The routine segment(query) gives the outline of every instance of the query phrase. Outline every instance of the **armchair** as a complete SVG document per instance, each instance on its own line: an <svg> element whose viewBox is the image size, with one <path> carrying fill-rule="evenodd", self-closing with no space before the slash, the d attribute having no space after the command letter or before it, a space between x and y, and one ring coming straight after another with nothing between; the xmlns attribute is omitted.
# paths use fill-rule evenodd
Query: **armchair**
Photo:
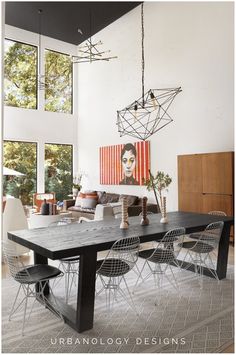
<svg viewBox="0 0 236 355"><path fill-rule="evenodd" d="M16 198L10 198L6 200L6 202L5 207L3 215L3 240L13 247L16 252L16 255L21 255L29 252L30 250L16 243L9 240L8 239L7 232L10 231L18 230L23 229L28 229L28 224L26 216L24 210L23 206L20 200Z"/></svg>

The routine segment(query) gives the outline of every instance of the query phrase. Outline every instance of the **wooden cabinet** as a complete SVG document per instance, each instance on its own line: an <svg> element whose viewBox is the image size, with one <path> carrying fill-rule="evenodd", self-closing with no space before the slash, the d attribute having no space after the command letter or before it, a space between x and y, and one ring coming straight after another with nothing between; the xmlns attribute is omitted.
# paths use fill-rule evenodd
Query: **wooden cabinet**
<svg viewBox="0 0 236 355"><path fill-rule="evenodd" d="M224 153L217 153L205 154L201 155L202 161L202 171L203 193L207 193L229 195L233 195L233 153L229 152Z"/></svg>
<svg viewBox="0 0 236 355"><path fill-rule="evenodd" d="M219 153L211 153L187 155L182 155L178 156L178 206L180 211L209 213L209 211L216 210L223 211L228 215L234 215L234 204L233 200L234 194L234 176L234 152L221 152Z"/></svg>

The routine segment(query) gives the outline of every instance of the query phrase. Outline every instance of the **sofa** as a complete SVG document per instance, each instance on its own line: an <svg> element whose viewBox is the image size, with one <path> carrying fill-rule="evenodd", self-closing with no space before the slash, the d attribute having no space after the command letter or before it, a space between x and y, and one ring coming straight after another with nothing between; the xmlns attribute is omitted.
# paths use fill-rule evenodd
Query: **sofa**
<svg viewBox="0 0 236 355"><path fill-rule="evenodd" d="M108 205L112 206L115 214L119 215L121 202L122 197L126 197L128 204L128 213L129 217L137 216L141 213L142 209L142 198L134 195L129 195L113 193L109 193L104 191L92 191L94 192L83 193L78 196L77 199L63 200L63 210L68 211L72 213L72 217L76 218L85 217L89 219L94 219L95 210L97 204ZM159 207L155 204L151 203L147 203L147 211L151 213L160 213ZM87 205L87 201L89 201Z"/></svg>

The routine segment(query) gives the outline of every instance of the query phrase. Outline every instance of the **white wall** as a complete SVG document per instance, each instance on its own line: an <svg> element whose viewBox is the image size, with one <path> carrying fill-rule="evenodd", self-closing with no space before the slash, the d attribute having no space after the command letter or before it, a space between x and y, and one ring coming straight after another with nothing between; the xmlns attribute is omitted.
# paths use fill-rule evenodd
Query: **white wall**
<svg viewBox="0 0 236 355"><path fill-rule="evenodd" d="M183 92L177 96L170 109L174 122L151 137L151 169L153 173L162 169L173 178L167 200L169 210L176 210L178 206L177 175L177 154L187 154L233 150L233 79L234 75L233 68L233 3L221 2L146 2L144 6L145 36L145 89L182 86ZM147 193L145 186L111 186L99 185L99 147L136 141L128 136L120 138L116 126L116 111L123 108L141 95L141 44L140 7L133 10L97 34L95 38L102 40L105 49L111 49L111 54L119 56L109 62L100 62L89 64L81 64L79 68L79 134L78 138L80 169L86 171L88 175L86 187L109 191L141 195L146 195L153 200L153 193Z"/></svg>
<svg viewBox="0 0 236 355"><path fill-rule="evenodd" d="M77 80L74 81L74 105L73 114L69 114L49 112L44 111L44 91L39 91L38 106L38 110L27 109L4 106L4 140L14 140L38 142L38 173L37 188L38 192L44 192L44 144L49 143L74 144L74 172L78 171L78 160L77 139L78 121ZM39 38L37 34L7 25L5 27L5 37L11 39L35 45L38 45ZM43 62L43 56L44 48L50 49L68 54L76 54L77 47L73 45L47 37L42 36L42 68L44 67ZM74 66L74 77L77 79L77 66Z"/></svg>

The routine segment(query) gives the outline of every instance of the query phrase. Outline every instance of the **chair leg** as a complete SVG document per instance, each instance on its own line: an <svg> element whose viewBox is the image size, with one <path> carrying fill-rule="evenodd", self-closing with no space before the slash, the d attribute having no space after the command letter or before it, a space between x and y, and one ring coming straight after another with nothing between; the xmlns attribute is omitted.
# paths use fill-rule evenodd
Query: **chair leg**
<svg viewBox="0 0 236 355"><path fill-rule="evenodd" d="M44 290L46 286L47 285L48 285L51 297L53 300L58 309L59 307L59 306L53 292L51 287L50 286L49 281L48 279L46 283L45 281L47 280L44 280L39 283L39 294L41 297L41 299L45 306L47 308L53 313L57 316L62 320L64 321L62 314L58 311L53 306L45 296L44 294Z"/></svg>
<svg viewBox="0 0 236 355"><path fill-rule="evenodd" d="M134 294L134 290L138 284L139 279L142 278L142 283L144 280L141 275L147 262L147 260L145 260L145 261L140 272L139 271L139 275L134 286L133 292Z"/></svg>
<svg viewBox="0 0 236 355"><path fill-rule="evenodd" d="M205 267L208 269L217 281L220 281L216 272L214 264L211 258L210 254L209 252L206 256L206 258L204 260ZM208 258L211 264L212 270L211 268L207 266L205 260Z"/></svg>
<svg viewBox="0 0 236 355"><path fill-rule="evenodd" d="M17 307L15 310L15 305L20 291L22 287L21 283L19 287L14 301L9 315L9 322L11 319L11 317L19 307L22 303L24 299L23 299Z"/></svg>
<svg viewBox="0 0 236 355"><path fill-rule="evenodd" d="M123 276L122 278L125 284L128 294L129 298L128 296L127 298L123 290L119 287L118 289L120 293L129 305L135 312L139 317L139 314L137 310L133 301L133 299L127 283L125 277Z"/></svg>
<svg viewBox="0 0 236 355"><path fill-rule="evenodd" d="M169 265L169 267L171 271L174 281L175 286L174 287L178 290L179 290L179 286L177 280L175 276L171 265Z"/></svg>
<svg viewBox="0 0 236 355"><path fill-rule="evenodd" d="M187 249L184 257L180 265L180 266L182 269L187 270L190 266L192 264L189 263L190 264L185 267L182 267L184 262L188 263L188 261L185 260L187 259L185 258L190 257L189 249L188 251Z"/></svg>
<svg viewBox="0 0 236 355"><path fill-rule="evenodd" d="M22 336L24 335L25 321L27 306L29 294L29 285L28 283L26 291L27 293L25 303L24 312L23 319L22 332Z"/></svg>
<svg viewBox="0 0 236 355"><path fill-rule="evenodd" d="M137 264L137 262L132 270L135 272L135 273L138 277L140 274L140 278L143 280L140 270Z"/></svg>

